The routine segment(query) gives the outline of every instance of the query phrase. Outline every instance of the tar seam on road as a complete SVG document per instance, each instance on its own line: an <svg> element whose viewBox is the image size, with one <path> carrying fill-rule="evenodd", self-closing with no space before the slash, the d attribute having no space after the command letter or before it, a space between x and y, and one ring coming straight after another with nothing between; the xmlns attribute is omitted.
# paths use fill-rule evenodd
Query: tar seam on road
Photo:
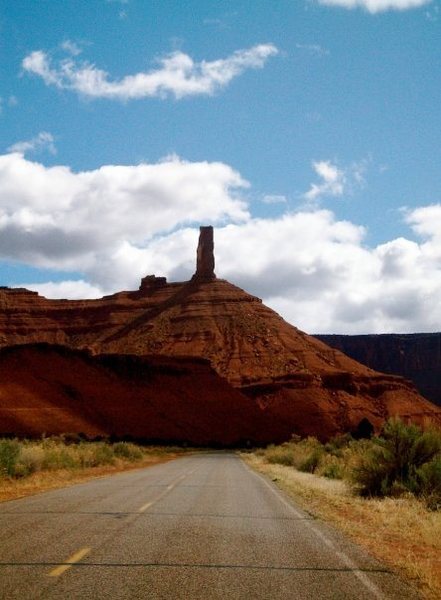
<svg viewBox="0 0 441 600"><path fill-rule="evenodd" d="M332 541L311 522L312 521L305 520L305 526L309 528L316 536L320 538L325 545L335 553L339 558L348 568L370 592L373 596L379 600L383 600L385 596L380 590L364 573L345 553L338 550ZM247 464L242 461L242 465L251 473L261 481L279 500L283 504L291 511L295 513L298 517L302 516L300 512L295 509L293 505L282 496L279 490L275 488L265 479L263 475L252 470Z"/></svg>
<svg viewBox="0 0 441 600"><path fill-rule="evenodd" d="M61 575L66 571L76 564L85 556L91 551L91 548L86 547L81 549L75 553L65 562L60 564L55 568L50 571L48 575L52 577L57 577Z"/></svg>
<svg viewBox="0 0 441 600"><path fill-rule="evenodd" d="M392 572L385 568L358 568L353 569L346 567L298 567L236 564L238 565L225 564L173 563L161 562L129 562L125 563L87 562L88 561L78 562L79 558L73 563L71 558L68 562L58 565L57 568L50 572L50 576L56 576L61 574L66 570L72 567L79 568L89 567L108 568L137 568L141 567L150 568L220 569L240 570L276 571L299 572L324 572L347 573L384 573L389 574ZM41 567L52 566L57 563L45 562L16 562L14 563L0 563L0 567ZM58 568L60 572L54 573Z"/></svg>
<svg viewBox="0 0 441 600"><path fill-rule="evenodd" d="M237 514L195 513L185 513L185 517L198 518L240 519L253 520L291 521L296 521L315 520L315 517L311 515L299 517L261 516ZM107 516L126 516L140 513L141 509L134 511L73 511L69 512L57 511L39 511L17 512L2 512L0 516L5 515L56 515L71 516L84 515ZM151 517L170 516L182 517L182 513L176 512L166 512L156 511L145 516ZM140 508L147 509L154 501L147 503Z"/></svg>

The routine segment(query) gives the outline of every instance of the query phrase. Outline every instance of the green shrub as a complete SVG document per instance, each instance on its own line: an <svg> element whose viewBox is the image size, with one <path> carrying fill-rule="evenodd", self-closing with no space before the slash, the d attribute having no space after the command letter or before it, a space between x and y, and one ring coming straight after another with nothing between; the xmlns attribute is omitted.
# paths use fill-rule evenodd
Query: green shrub
<svg viewBox="0 0 441 600"><path fill-rule="evenodd" d="M112 446L104 442L84 442L77 446L78 457L80 464L83 468L114 464L115 460L115 457Z"/></svg>
<svg viewBox="0 0 441 600"><path fill-rule="evenodd" d="M27 476L42 469L45 457L45 452L40 446L32 444L23 444L20 449L19 455L17 460L16 471L16 476Z"/></svg>
<svg viewBox="0 0 441 600"><path fill-rule="evenodd" d="M333 437L326 443L324 447L327 453L339 457L343 457L343 450L347 448L351 442L355 441L354 440L351 434L347 433Z"/></svg>
<svg viewBox="0 0 441 600"><path fill-rule="evenodd" d="M353 472L353 479L361 494L365 496L375 496L398 495L409 491L420 496L423 492L423 480L436 479L437 467L426 467L441 451L441 433L432 431L424 432L414 424L408 425L396 419L391 419L385 424L381 436L373 441L368 451L364 454Z"/></svg>
<svg viewBox="0 0 441 600"><path fill-rule="evenodd" d="M272 445L267 448L266 454L266 458L269 463L276 464L281 464L287 466L293 466L293 452L292 447L288 444L284 444L280 446L276 446Z"/></svg>
<svg viewBox="0 0 441 600"><path fill-rule="evenodd" d="M0 441L0 476L9 476L11 477L15 475L16 465L17 461L20 451L20 443L16 440L12 440L4 439Z"/></svg>
<svg viewBox="0 0 441 600"><path fill-rule="evenodd" d="M114 464L115 460L115 456L112 447L105 443L98 443L94 445L94 462L95 462L94 466L98 466L105 465Z"/></svg>
<svg viewBox="0 0 441 600"><path fill-rule="evenodd" d="M119 442L114 444L113 445L113 449L114 455L120 458L125 459L131 461L135 461L143 459L143 453L140 448L131 443L127 442Z"/></svg>
<svg viewBox="0 0 441 600"><path fill-rule="evenodd" d="M53 447L48 447L44 448L44 456L42 464L42 468L45 470L72 469L79 467L80 465L74 454L74 453L63 447L58 447L54 445Z"/></svg>
<svg viewBox="0 0 441 600"><path fill-rule="evenodd" d="M305 460L298 465L297 469L302 472L314 473L317 469L320 463L324 451L319 448L314 448L306 458Z"/></svg>
<svg viewBox="0 0 441 600"><path fill-rule="evenodd" d="M426 463L417 470L416 475L419 485L419 492L425 500L428 507L434 510L438 510L441 509L441 457L439 454L429 462Z"/></svg>
<svg viewBox="0 0 441 600"><path fill-rule="evenodd" d="M339 463L335 462L331 462L322 470L321 475L330 479L343 479L344 475L344 470L343 466Z"/></svg>

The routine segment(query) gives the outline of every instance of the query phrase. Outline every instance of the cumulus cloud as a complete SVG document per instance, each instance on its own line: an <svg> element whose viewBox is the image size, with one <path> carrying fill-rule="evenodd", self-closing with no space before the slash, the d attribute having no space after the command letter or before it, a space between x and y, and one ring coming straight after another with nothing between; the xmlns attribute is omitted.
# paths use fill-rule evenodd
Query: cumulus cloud
<svg viewBox="0 0 441 600"><path fill-rule="evenodd" d="M361 187L365 184L365 175L370 159L365 159L351 164L349 166L341 167L329 160L313 161L312 165L316 174L320 179L319 183L312 183L309 190L303 196L308 202L313 205L319 202L322 197L329 196L339 197L352 194L355 189Z"/></svg>
<svg viewBox="0 0 441 600"><path fill-rule="evenodd" d="M318 0L319 4L330 6L342 7L347 9L362 8L371 13L375 13L393 10L406 10L415 8L430 4L433 0Z"/></svg>
<svg viewBox="0 0 441 600"><path fill-rule="evenodd" d="M51 133L43 131L36 136L28 140L17 142L12 145L8 148L8 152L24 154L31 152L38 152L46 150L52 154L56 154L56 148L54 142L54 138Z"/></svg>
<svg viewBox="0 0 441 600"><path fill-rule="evenodd" d="M48 167L25 159L20 153L0 156L0 259L19 261L35 266L81 273L81 281L74 281L66 274L66 281L22 284L49 297L96 297L122 289L137 289L141 276L153 273L180 281L190 279L194 269L199 224L215 224L216 274L262 298L290 322L310 333L367 333L432 331L441 329L441 204L419 207L401 213L410 234L373 247L366 246L364 226L338 219L332 211L318 208L289 212L273 218L252 218L242 196L247 184L236 170L223 163L189 163L173 155L160 163L129 166L108 165L95 170L76 173L66 166Z"/></svg>
<svg viewBox="0 0 441 600"><path fill-rule="evenodd" d="M60 282L54 282L22 284L23 287L36 291L41 295L48 298L69 299L91 299L103 296L102 295L102 290L81 279L79 280L67 280Z"/></svg>
<svg viewBox="0 0 441 600"><path fill-rule="evenodd" d="M25 71L41 77L46 85L73 91L87 98L104 98L124 101L149 97L165 98L171 96L180 99L187 96L200 95L212 95L226 86L236 77L242 74L245 70L262 68L268 59L279 52L273 44L261 44L250 48L236 51L225 59L196 62L188 55L180 51L174 52L158 60L159 67L149 71L126 76L118 80L111 80L108 73L87 62L77 62L71 57L59 61L55 64L47 53L41 50L33 51L23 59L22 66Z"/></svg>
<svg viewBox="0 0 441 600"><path fill-rule="evenodd" d="M331 211L323 210L296 213L273 219L253 219L243 224L230 225L216 232L217 271L219 275L226 278L262 298L290 322L310 333L366 333L441 331L441 210L441 205L417 208L406 217L414 232L424 236L416 241L402 237L371 248L365 246L365 228L350 222L338 220Z"/></svg>
<svg viewBox="0 0 441 600"><path fill-rule="evenodd" d="M346 181L347 181L345 172L330 161L314 161L312 164L314 170L321 180L320 183L312 183L310 189L304 194L304 198L309 201L315 201L323 196L342 196L345 189Z"/></svg>
<svg viewBox="0 0 441 600"><path fill-rule="evenodd" d="M105 288L112 273L100 275L99 265L126 244L136 247L144 244L154 236L184 225L202 221L217 223L246 220L249 215L240 193L248 185L235 170L223 163L209 162L189 163L173 155L156 164L141 164L133 166L108 165L95 170L76 173L66 166L46 167L39 163L28 160L19 152L0 156L0 258L24 261L35 266L55 268L93 273L95 278L93 282Z"/></svg>

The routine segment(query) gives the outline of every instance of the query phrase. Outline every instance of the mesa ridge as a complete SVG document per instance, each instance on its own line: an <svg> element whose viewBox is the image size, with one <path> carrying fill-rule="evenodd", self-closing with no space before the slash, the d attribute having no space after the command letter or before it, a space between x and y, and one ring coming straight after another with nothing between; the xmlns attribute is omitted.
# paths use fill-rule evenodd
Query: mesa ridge
<svg viewBox="0 0 441 600"><path fill-rule="evenodd" d="M361 364L289 324L260 300L225 280L216 278L212 227L201 227L195 276L188 282L168 283L164 277L145 276L137 291L124 291L96 300L50 300L23 289L0 289L0 363L0 372L10 368L11 350L15 346L16 398L18 388L23 397L38 397L40 412L46 410L42 391L36 384L39 369L45 372L47 402L57 405L64 372L71 370L69 364L72 360L78 375L69 379L70 397L62 399L69 414L75 414L76 406L87 407L87 413L102 433L134 436L138 438L199 443L233 444L245 440L260 443L286 440L293 434L318 436L321 440L346 431L357 432L363 422L378 431L389 416L397 416L424 426L441 424L441 410L418 394L413 384L401 377L380 373ZM136 404L136 419L128 417L121 426L107 417L101 400L98 423L94 406L98 392L92 393L93 377L82 375L85 364L101 370L103 356L115 356L106 366L106 377L115 378L115 391L106 386L108 407L123 404L127 414ZM194 369L194 378L200 377L201 359L210 373L211 385L175 385L180 376L177 372L159 385L154 374L158 361L186 360L186 371ZM119 361L126 365L133 363L132 373L150 373L136 392L124 394L121 389L132 386L131 379L122 375ZM13 411L12 391L15 377L8 377L8 385L0 381L0 407ZM61 426L53 409L31 432L36 435L39 428L46 432L59 431ZM154 412L166 411L167 419L181 423L167 433L163 426L155 437ZM222 415L222 427L202 416L208 401L213 411ZM61 351L63 358L58 374L47 371L43 361L54 361ZM32 381L19 370L20 356L35 367ZM26 432L26 405L20 407L21 425L16 411L14 427ZM214 393L215 381L222 381L223 397ZM8 428L0 409L0 432ZM143 425L141 405L147 406ZM90 382L87 390L81 382L82 378ZM230 407L219 412L219 404ZM163 386L176 391L167 394ZM78 431L79 425L72 422L73 430ZM204 436L200 434L203 421ZM196 418L199 409L201 422ZM87 420L81 426L85 431Z"/></svg>

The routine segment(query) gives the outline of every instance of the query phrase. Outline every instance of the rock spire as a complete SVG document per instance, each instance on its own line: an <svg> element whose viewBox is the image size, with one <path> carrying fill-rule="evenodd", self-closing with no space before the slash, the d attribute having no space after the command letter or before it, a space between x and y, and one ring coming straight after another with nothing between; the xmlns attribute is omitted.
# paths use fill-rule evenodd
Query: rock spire
<svg viewBox="0 0 441 600"><path fill-rule="evenodd" d="M197 251L197 259L196 272L192 279L209 281L217 278L214 272L215 262L214 253L213 226L201 226L198 246Z"/></svg>

